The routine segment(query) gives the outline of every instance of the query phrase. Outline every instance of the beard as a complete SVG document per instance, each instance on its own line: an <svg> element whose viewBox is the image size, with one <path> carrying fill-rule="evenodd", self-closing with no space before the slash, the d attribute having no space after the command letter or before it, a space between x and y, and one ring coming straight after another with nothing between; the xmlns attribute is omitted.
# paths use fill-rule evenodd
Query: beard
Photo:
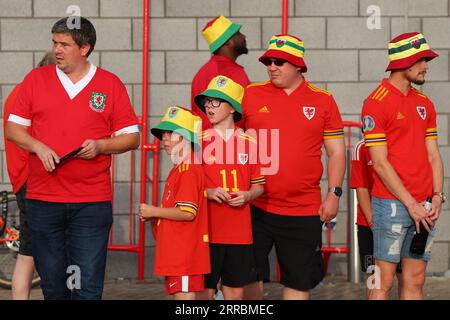
<svg viewBox="0 0 450 320"><path fill-rule="evenodd" d="M247 48L245 43L241 45L236 48L236 52L239 54L237 55L248 54L248 48Z"/></svg>
<svg viewBox="0 0 450 320"><path fill-rule="evenodd" d="M411 82L417 85L423 85L425 82L426 81L424 76L423 74L423 78L419 78L419 76L420 74L414 77L408 74L406 74L407 79Z"/></svg>
<svg viewBox="0 0 450 320"><path fill-rule="evenodd" d="M425 79L420 79L422 80L416 79L411 82L417 85L422 85L426 82Z"/></svg>

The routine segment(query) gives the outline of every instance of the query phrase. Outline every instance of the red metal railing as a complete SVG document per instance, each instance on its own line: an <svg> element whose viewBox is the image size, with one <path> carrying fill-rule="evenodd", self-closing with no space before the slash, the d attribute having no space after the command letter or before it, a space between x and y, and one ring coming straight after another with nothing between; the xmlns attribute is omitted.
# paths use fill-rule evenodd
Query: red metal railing
<svg viewBox="0 0 450 320"><path fill-rule="evenodd" d="M287 0L282 0L282 34L287 34L288 32L288 7L289 1Z"/></svg>
<svg viewBox="0 0 450 320"><path fill-rule="evenodd" d="M338 253L347 254L349 251L348 244L347 242L345 246L337 247L332 246L332 233L331 222L327 222L327 245L322 247L322 251L324 256L324 270L326 275L328 268L329 260L332 253ZM343 121L344 129L347 133L347 144L346 142L347 155L352 149L352 128L358 128L360 131L361 124L357 122L347 121ZM349 176L350 172L347 172L348 178L349 182ZM348 185L348 192L350 192L350 189ZM347 161L351 161L351 159L347 159ZM352 204L348 203L348 207Z"/></svg>

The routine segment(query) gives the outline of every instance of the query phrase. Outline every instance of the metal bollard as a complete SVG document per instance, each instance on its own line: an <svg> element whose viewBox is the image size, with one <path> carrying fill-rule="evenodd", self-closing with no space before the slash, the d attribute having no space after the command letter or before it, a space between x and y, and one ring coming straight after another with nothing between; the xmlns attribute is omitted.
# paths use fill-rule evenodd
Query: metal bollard
<svg viewBox="0 0 450 320"><path fill-rule="evenodd" d="M362 276L360 266L360 262L358 246L357 229L356 223L357 219L357 203L356 190L348 188L348 205L347 234L348 254L347 258L348 264L347 272L348 270L348 281L352 283L360 283ZM348 186L350 186L351 163L352 155L352 150L347 150L347 176Z"/></svg>

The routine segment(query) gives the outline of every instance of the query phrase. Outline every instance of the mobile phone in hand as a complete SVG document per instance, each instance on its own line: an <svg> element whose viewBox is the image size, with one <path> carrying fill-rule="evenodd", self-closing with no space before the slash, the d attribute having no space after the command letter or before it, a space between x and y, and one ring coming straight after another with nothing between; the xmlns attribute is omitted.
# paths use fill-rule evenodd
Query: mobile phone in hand
<svg viewBox="0 0 450 320"><path fill-rule="evenodd" d="M74 156L84 148L82 147L80 147L76 149L67 154L60 158L60 162L61 162L68 159L69 158Z"/></svg>

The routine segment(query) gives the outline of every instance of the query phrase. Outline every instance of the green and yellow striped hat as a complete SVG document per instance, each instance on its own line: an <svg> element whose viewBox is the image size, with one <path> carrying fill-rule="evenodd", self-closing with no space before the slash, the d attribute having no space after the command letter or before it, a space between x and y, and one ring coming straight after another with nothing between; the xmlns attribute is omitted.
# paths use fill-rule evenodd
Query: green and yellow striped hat
<svg viewBox="0 0 450 320"><path fill-rule="evenodd" d="M233 114L234 120L236 122L242 119L242 109L241 105L244 93L244 88L239 84L227 77L222 75L218 75L211 80L206 90L195 97L194 100L198 107L205 113L204 98L207 97L216 98L224 100L228 102L235 110Z"/></svg>
<svg viewBox="0 0 450 320"><path fill-rule="evenodd" d="M201 118L192 114L189 110L180 106L170 106L161 120L161 122L151 129L151 133L160 140L162 140L162 131L175 131L190 141L193 142L196 147L200 147L200 145L197 137L200 132L201 128Z"/></svg>
<svg viewBox="0 0 450 320"><path fill-rule="evenodd" d="M390 62L386 70L389 71L408 68L420 59L425 58L429 61L438 56L438 54L431 50L424 37L421 33L415 32L403 34L391 40L388 46L388 51Z"/></svg>
<svg viewBox="0 0 450 320"><path fill-rule="evenodd" d="M202 34L210 48L211 53L213 53L218 49L237 32L241 29L241 25L234 23L228 19L223 16L219 16L208 22L202 31Z"/></svg>
<svg viewBox="0 0 450 320"><path fill-rule="evenodd" d="M301 68L301 72L307 72L307 67L303 59L305 50L303 41L300 39L291 35L285 34L275 35L270 39L268 48L266 52L259 58L260 63L270 58L281 59L285 60L296 66Z"/></svg>

